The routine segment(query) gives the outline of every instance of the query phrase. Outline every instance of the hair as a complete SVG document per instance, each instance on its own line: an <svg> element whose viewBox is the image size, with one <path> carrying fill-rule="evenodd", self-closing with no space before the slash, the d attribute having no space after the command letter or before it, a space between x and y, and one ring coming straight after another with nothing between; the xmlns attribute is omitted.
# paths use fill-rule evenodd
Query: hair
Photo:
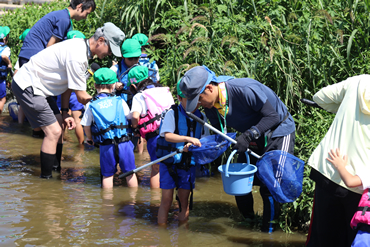
<svg viewBox="0 0 370 247"><path fill-rule="evenodd" d="M5 42L5 40L9 40L9 33L8 35L1 39L0 38L0 42Z"/></svg>
<svg viewBox="0 0 370 247"><path fill-rule="evenodd" d="M95 82L95 88L98 89L102 90L103 89L113 89L113 86L115 86L115 84L96 84Z"/></svg>
<svg viewBox="0 0 370 247"><path fill-rule="evenodd" d="M93 36L93 38L96 42L100 37L103 37L105 41L105 44L108 45L109 45L109 43L108 39L104 36L103 30L100 26L95 32Z"/></svg>
<svg viewBox="0 0 370 247"><path fill-rule="evenodd" d="M71 9L76 9L77 5L81 4L82 2L82 11L86 10L90 8L92 8L92 13L95 10L96 6L95 1L93 0L71 0L69 7L73 8Z"/></svg>
<svg viewBox="0 0 370 247"><path fill-rule="evenodd" d="M150 85L154 85L156 87L162 87L162 85L158 83L153 82L152 79L148 78L146 79L145 79L136 85L132 84L130 86L130 90L132 93L134 95L140 91L145 89L146 87Z"/></svg>

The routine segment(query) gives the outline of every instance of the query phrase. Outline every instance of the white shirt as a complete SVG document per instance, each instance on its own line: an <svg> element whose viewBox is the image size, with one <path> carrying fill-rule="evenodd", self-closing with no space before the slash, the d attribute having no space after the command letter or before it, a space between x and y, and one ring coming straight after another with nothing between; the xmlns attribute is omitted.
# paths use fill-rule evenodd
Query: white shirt
<svg viewBox="0 0 370 247"><path fill-rule="evenodd" d="M148 109L146 104L145 99L142 93L138 93L136 94L135 94L132 100L132 102L131 113L136 112L140 113L141 118L142 117L145 117L147 114Z"/></svg>
<svg viewBox="0 0 370 247"><path fill-rule="evenodd" d="M163 137L165 136L165 133L175 133L175 127L176 129L174 112L171 108L165 115L160 130L160 136ZM204 128L204 125L202 128L202 133L203 133L201 137L202 138L206 136L210 135L209 130L208 128ZM203 118L207 123L207 119L206 116L202 113L203 117ZM179 114L181 114L180 112Z"/></svg>
<svg viewBox="0 0 370 247"><path fill-rule="evenodd" d="M86 91L86 81L85 72L88 68L87 47L85 41L82 39L70 39L51 46L43 50L31 57L30 61L22 66L14 77L14 80L22 90L32 85L35 95L48 96L56 96L64 93L67 89L80 90Z"/></svg>
<svg viewBox="0 0 370 247"><path fill-rule="evenodd" d="M11 53L11 51L9 47L8 46L5 48L4 49L1 53L1 57L2 56L10 57Z"/></svg>
<svg viewBox="0 0 370 247"><path fill-rule="evenodd" d="M313 100L321 107L330 112L336 113L335 118L325 136L309 158L308 164L332 181L356 193L362 194L363 190L362 187L348 188L342 180L339 173L326 158L329 157L328 152L332 149L339 148L342 155L348 155L348 162L346 168L353 175L358 174L363 181L364 187L368 186L370 173L366 173L367 178L360 174L370 169L370 75L361 75L352 77L344 81L323 88L314 95Z"/></svg>
<svg viewBox="0 0 370 247"><path fill-rule="evenodd" d="M85 112L81 121L81 125L86 126L91 126L94 119L92 111L90 107L90 103L92 102L90 102L86 105L86 109ZM122 103L124 114L125 115L127 119L131 119L130 109L129 108L127 104L124 100L120 98L122 101Z"/></svg>

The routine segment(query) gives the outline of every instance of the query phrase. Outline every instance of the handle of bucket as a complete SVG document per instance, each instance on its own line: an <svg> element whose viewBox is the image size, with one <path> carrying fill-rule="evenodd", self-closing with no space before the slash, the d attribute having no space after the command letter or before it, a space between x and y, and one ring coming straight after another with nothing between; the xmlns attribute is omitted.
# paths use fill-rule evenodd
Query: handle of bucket
<svg viewBox="0 0 370 247"><path fill-rule="evenodd" d="M225 176L228 177L229 177L229 175L228 171L229 165L232 159L235 154L236 152L237 154L237 150L234 150L230 155L228 158L225 168ZM250 160L248 152L245 153L246 157L246 164L248 165L250 164Z"/></svg>

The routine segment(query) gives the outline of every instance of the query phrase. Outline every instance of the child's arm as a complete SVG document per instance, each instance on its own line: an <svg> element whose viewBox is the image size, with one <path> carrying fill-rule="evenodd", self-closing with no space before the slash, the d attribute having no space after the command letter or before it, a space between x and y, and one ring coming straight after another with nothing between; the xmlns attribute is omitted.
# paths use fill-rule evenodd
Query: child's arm
<svg viewBox="0 0 370 247"><path fill-rule="evenodd" d="M10 60L9 57L8 57L4 55L1 56L3 61L6 63L8 68L12 68L12 65Z"/></svg>
<svg viewBox="0 0 370 247"><path fill-rule="evenodd" d="M86 142L90 145L94 145L93 138L92 140L91 126L84 126L83 129L84 127L84 131L86 135Z"/></svg>
<svg viewBox="0 0 370 247"><path fill-rule="evenodd" d="M361 186L362 184L361 178L356 175L353 175L349 173L345 167L347 164L348 157L345 155L342 157L340 153L340 150L337 148L334 152L333 148L329 153L330 158L326 158L338 171L341 177L344 182L349 188L354 187Z"/></svg>
<svg viewBox="0 0 370 247"><path fill-rule="evenodd" d="M201 146L199 139L191 137L185 136L183 136L169 132L166 132L164 135L166 141L169 142L174 143L187 142L183 149L184 152L188 152L188 149L190 145Z"/></svg>

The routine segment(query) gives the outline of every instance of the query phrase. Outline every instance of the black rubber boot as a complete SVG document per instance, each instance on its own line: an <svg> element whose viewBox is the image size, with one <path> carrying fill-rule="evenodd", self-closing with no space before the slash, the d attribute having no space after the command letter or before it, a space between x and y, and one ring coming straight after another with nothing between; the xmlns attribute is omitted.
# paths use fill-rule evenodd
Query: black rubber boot
<svg viewBox="0 0 370 247"><path fill-rule="evenodd" d="M63 145L62 143L58 143L57 145L56 154L56 158L53 166L53 170L59 172L61 171L61 160Z"/></svg>
<svg viewBox="0 0 370 247"><path fill-rule="evenodd" d="M49 179L52 178L52 168L56 158L55 155L56 154L48 154L41 151L40 152L40 157L41 169L41 173L40 177L43 178Z"/></svg>
<svg viewBox="0 0 370 247"><path fill-rule="evenodd" d="M37 138L44 138L44 134L43 130L38 131L32 130L32 137Z"/></svg>

